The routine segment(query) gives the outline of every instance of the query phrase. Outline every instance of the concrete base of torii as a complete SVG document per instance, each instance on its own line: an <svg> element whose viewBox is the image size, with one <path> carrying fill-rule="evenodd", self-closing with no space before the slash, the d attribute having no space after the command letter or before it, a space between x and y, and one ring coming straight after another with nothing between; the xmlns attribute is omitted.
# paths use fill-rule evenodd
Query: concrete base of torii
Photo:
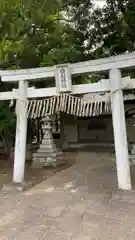
<svg viewBox="0 0 135 240"><path fill-rule="evenodd" d="M39 147L39 148L36 153L33 153L33 163L32 167L34 168L51 167L56 167L56 166L64 164L64 160L61 151L57 149L52 136L52 132L51 121L49 117L48 116L43 119L43 137L42 142Z"/></svg>

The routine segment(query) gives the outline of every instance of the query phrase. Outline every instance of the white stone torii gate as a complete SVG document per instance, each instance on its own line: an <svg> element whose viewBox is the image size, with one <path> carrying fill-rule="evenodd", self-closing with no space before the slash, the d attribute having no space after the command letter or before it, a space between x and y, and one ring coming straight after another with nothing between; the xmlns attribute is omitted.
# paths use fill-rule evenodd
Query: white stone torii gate
<svg viewBox="0 0 135 240"><path fill-rule="evenodd" d="M123 89L135 89L135 80L129 77L121 79L121 73L120 69L127 68L135 66L135 52L127 54L108 58L104 58L99 60L95 60L73 64L69 64L58 66L38 68L37 69L15 70L4 71L0 71L0 75L3 82L19 82L19 88L10 92L0 92L0 100L6 100L17 99L17 105L16 109L17 119L16 133L15 150L14 164L13 183L22 183L24 179L25 159L26 142L27 126L27 108L26 110L27 99L34 98L48 97L57 95L61 92L69 92L72 94L81 94L97 92L102 92L111 91L111 101L113 121L114 137L115 143L116 161L117 169L118 185L119 189L127 190L131 190L131 182L129 162L128 155L128 149L126 129L125 120L123 98ZM109 71L110 80L100 82L92 84L72 85L71 76L77 74L93 72L104 72ZM28 88L28 81L35 79L48 78L51 77L56 77L56 87L36 89L32 88ZM62 80L60 77L60 75L64 68L65 73L65 77L66 85L62 85Z"/></svg>

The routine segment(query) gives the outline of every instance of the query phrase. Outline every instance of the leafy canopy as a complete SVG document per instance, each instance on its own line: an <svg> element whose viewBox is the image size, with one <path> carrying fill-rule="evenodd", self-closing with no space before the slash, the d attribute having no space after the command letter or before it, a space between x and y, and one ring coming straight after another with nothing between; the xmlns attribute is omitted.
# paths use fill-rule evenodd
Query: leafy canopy
<svg viewBox="0 0 135 240"><path fill-rule="evenodd" d="M135 33L134 29L135 17L135 7L134 0L107 0L104 8L94 8L91 0L87 0L37 0L22 0L1 0L0 5L0 69L27 68L51 65L68 62L76 62L93 59L106 56L115 55L125 52L135 50ZM14 115L11 116L9 109L3 101L0 106L0 133L4 128L7 132L14 119ZM94 81L99 76L95 75L92 79L86 76L76 78L75 81L82 82ZM6 88L7 91L11 86L10 85L4 86L1 83L1 91Z"/></svg>

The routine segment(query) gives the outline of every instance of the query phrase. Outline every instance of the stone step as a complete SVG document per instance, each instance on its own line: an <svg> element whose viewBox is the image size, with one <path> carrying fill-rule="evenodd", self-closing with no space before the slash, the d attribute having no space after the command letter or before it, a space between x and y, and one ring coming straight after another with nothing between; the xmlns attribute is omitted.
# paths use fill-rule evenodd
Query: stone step
<svg viewBox="0 0 135 240"><path fill-rule="evenodd" d="M36 158L40 158L38 159L42 158L46 159L47 158L51 158L55 160L56 159L61 159L65 158L63 155L63 154L52 153L51 155L49 154L38 153L34 153L33 155L33 159Z"/></svg>
<svg viewBox="0 0 135 240"><path fill-rule="evenodd" d="M37 152L47 154L45 153L50 153L50 154L57 151L54 150L56 149L48 148L44 149L46 148L39 148L37 151Z"/></svg>
<svg viewBox="0 0 135 240"><path fill-rule="evenodd" d="M48 135L44 135L43 138L44 139L53 139L52 135L46 136Z"/></svg>
<svg viewBox="0 0 135 240"><path fill-rule="evenodd" d="M51 144L49 145L54 145L54 143L53 139L43 139L41 143L42 144L47 145Z"/></svg>
<svg viewBox="0 0 135 240"><path fill-rule="evenodd" d="M55 151L56 148L54 144L50 145L51 144L43 144L41 143L39 147L39 149L45 149L45 150L49 148L50 149L54 149Z"/></svg>
<svg viewBox="0 0 135 240"><path fill-rule="evenodd" d="M51 157L55 158L57 156L56 153L53 153L49 154L51 153L38 152L37 153L33 153L33 157L40 157L38 158L42 157L40 158L44 157L42 158Z"/></svg>
<svg viewBox="0 0 135 240"><path fill-rule="evenodd" d="M64 158L62 156L54 158L55 157L49 157L51 156L45 157L41 156L43 157L35 156L33 157L33 161L37 160L40 161L44 161L44 163L47 159L51 159L54 163L54 161L60 161L58 162L64 161Z"/></svg>
<svg viewBox="0 0 135 240"><path fill-rule="evenodd" d="M51 157L51 156L55 158L58 156L61 156L63 154L60 152L52 152L54 153L48 152L35 152L37 153L33 153L33 157L36 157L34 156L39 157L45 157L43 158L47 157Z"/></svg>
<svg viewBox="0 0 135 240"><path fill-rule="evenodd" d="M56 167L57 166L55 161L49 160L50 161L45 161L44 157L43 159L42 157L39 162L39 159L34 159L32 166L33 168L37 168L38 166L38 168L49 167Z"/></svg>
<svg viewBox="0 0 135 240"><path fill-rule="evenodd" d="M53 167L57 167L58 166L66 164L65 163L65 161L64 160L59 158L55 159L51 158L46 159L44 158L35 158L33 159L33 163L32 167L48 167L48 166Z"/></svg>

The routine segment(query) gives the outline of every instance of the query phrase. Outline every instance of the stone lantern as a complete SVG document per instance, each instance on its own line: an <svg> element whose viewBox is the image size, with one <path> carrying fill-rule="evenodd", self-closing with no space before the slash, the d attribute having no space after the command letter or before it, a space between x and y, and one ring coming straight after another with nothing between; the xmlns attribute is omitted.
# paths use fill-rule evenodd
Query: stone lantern
<svg viewBox="0 0 135 240"><path fill-rule="evenodd" d="M53 139L52 132L51 120L50 117L46 116L46 117L42 119L43 125L42 124L43 134L43 138L38 150L37 151L37 152L33 154L33 167L55 167L64 163L62 153L61 151L57 149Z"/></svg>

